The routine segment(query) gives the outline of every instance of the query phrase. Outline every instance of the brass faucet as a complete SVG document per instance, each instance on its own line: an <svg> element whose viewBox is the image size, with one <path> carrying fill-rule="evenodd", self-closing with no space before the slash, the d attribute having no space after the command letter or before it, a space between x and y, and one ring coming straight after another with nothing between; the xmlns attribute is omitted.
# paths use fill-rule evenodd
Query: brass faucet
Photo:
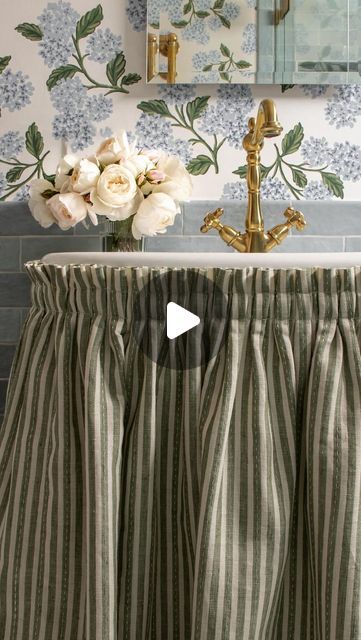
<svg viewBox="0 0 361 640"><path fill-rule="evenodd" d="M249 131L244 138L243 146L247 153L247 173L248 203L245 226L245 233L236 230L232 227L222 224L219 219L223 214L223 209L219 208L213 212L207 213L200 231L205 233L213 228L218 230L220 236L226 244L241 252L265 252L269 251L284 240L292 226L299 230L303 229L306 224L303 214L289 206L284 213L286 221L265 232L260 199L261 172L260 165L260 153L264 144L264 138L277 137L283 130L278 120L276 108L274 102L268 98L260 103L256 119L251 117L248 124Z"/></svg>

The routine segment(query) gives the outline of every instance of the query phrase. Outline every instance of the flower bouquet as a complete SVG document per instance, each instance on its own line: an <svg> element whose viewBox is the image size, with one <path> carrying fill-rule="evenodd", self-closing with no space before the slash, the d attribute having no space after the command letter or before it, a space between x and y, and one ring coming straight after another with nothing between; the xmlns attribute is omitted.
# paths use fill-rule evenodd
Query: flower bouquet
<svg viewBox="0 0 361 640"><path fill-rule="evenodd" d="M180 212L180 203L189 200L192 187L190 175L180 160L161 151L137 150L135 142L130 143L124 131L118 136L113 136L104 140L94 155L81 159L71 154L65 155L58 165L55 175L46 179L36 179L31 182L29 207L34 218L45 228L57 223L61 229L66 230L81 222L87 226L88 218L94 225L98 225L98 216L103 217L110 226L111 244L107 243L107 249L113 250L134 248L130 238L140 242L143 236L153 236L159 233L165 233L167 227L173 224L176 214Z"/></svg>

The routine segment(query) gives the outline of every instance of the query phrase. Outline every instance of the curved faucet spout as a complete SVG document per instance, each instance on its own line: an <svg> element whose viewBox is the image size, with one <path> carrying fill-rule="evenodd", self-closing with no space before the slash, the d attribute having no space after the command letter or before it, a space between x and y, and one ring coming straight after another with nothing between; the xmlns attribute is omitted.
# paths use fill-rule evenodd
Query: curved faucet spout
<svg viewBox="0 0 361 640"><path fill-rule="evenodd" d="M270 138L280 135L283 129L278 119L277 110L274 102L270 99L263 99L259 106L257 115L253 130L252 143L256 144L263 140L264 137Z"/></svg>

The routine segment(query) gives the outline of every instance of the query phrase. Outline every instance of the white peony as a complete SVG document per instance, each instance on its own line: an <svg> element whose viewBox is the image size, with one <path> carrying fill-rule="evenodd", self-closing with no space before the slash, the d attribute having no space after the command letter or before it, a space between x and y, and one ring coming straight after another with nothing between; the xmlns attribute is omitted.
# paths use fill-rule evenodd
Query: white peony
<svg viewBox="0 0 361 640"><path fill-rule="evenodd" d="M86 218L88 211L87 206L83 198L80 194L73 192L69 193L64 193L55 195L47 201L47 205L59 226L63 230L67 230Z"/></svg>
<svg viewBox="0 0 361 640"><path fill-rule="evenodd" d="M100 170L96 163L87 159L81 159L74 168L74 169L70 178L70 184L73 190L81 194L85 194L90 192L91 188L95 186L100 175Z"/></svg>
<svg viewBox="0 0 361 640"><path fill-rule="evenodd" d="M55 185L56 189L60 191L69 178L69 173L75 166L79 161L77 157L73 154L66 154L59 163L56 170Z"/></svg>
<svg viewBox="0 0 361 640"><path fill-rule="evenodd" d="M141 203L137 212L133 219L132 230L133 235L136 239L140 239L144 235L153 236L159 233L165 233L166 227L174 223L175 216L178 212L178 208L175 202L169 195L162 193L151 194Z"/></svg>
<svg viewBox="0 0 361 640"><path fill-rule="evenodd" d="M47 228L51 226L55 221L55 220L51 212L47 206L47 201L41 194L47 190L56 192L52 183L44 179L33 179L30 185L30 189L29 208L34 218L42 227Z"/></svg>
<svg viewBox="0 0 361 640"><path fill-rule="evenodd" d="M90 194L90 199L97 214L104 215L113 220L121 220L126 218L135 213L143 197L139 189L132 173L121 165L113 164L107 166L99 178L96 187L93 188Z"/></svg>
<svg viewBox="0 0 361 640"><path fill-rule="evenodd" d="M119 135L110 137L103 141L96 152L96 156L99 162L103 165L107 165L126 160L133 154L135 153L135 142L129 143L126 132L122 130Z"/></svg>
<svg viewBox="0 0 361 640"><path fill-rule="evenodd" d="M192 191L192 181L190 175L182 162L177 157L164 155L160 159L157 165L157 170L165 174L165 180L159 184L155 184L152 189L152 193L162 192L167 194L178 202L189 201Z"/></svg>

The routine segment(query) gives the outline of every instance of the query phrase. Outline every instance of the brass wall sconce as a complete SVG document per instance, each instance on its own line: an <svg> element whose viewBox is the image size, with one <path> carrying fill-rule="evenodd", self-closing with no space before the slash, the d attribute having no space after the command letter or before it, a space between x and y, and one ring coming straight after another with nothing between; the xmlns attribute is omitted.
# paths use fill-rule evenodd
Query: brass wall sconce
<svg viewBox="0 0 361 640"><path fill-rule="evenodd" d="M148 35L147 64L147 81L150 82L157 72L156 56L158 52L162 55L167 58L167 73L159 73L160 76L165 79L168 84L174 84L176 80L176 61L179 48L178 36L175 33L163 34L159 36L159 42L156 34L150 33Z"/></svg>

